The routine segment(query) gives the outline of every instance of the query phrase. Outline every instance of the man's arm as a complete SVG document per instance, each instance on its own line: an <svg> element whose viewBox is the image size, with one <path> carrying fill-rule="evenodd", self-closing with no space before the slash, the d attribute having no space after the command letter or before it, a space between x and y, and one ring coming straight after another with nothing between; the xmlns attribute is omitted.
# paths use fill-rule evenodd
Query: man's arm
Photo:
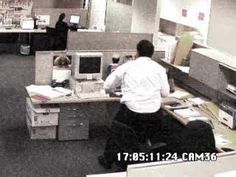
<svg viewBox="0 0 236 177"><path fill-rule="evenodd" d="M105 88L106 92L110 92L114 91L117 87L121 86L122 81L124 73L125 73L125 69L127 68L127 64L124 64L120 66L107 77L104 83L104 90Z"/></svg>
<svg viewBox="0 0 236 177"><path fill-rule="evenodd" d="M167 97L169 95L170 91L170 87L168 81L167 75L164 69L162 73L161 71L161 96L163 97Z"/></svg>

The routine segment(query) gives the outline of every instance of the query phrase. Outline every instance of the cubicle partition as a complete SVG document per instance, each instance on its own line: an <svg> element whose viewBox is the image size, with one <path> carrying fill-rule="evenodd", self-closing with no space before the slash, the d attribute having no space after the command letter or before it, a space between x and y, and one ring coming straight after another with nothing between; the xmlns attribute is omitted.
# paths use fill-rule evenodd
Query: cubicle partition
<svg viewBox="0 0 236 177"><path fill-rule="evenodd" d="M90 31L92 32L86 31L81 31L79 32L69 32L68 34L67 49L70 50L117 50L132 49L136 49L136 46L139 41L143 39L148 39L146 40L152 41L153 39L153 34L141 33L128 33L108 32L96 32Z"/></svg>
<svg viewBox="0 0 236 177"><path fill-rule="evenodd" d="M35 59L35 84L51 84L52 79L53 61L53 56L64 55L73 55L77 52L102 52L103 54L103 79L105 79L107 75L107 71L108 65L112 63L112 58L113 54L117 54L120 55L120 62L122 63L125 55L132 55L133 57L136 53L136 49L129 49L131 50L125 49L127 50L79 50L59 51L40 51L36 52ZM157 60L163 56L163 51L156 51L155 54L155 60Z"/></svg>
<svg viewBox="0 0 236 177"><path fill-rule="evenodd" d="M77 50L72 51L48 51L36 52L35 61L35 69L36 67L35 74L35 83L38 84L51 84L52 77L53 63L53 56L60 55L73 55L77 52L86 52L85 50ZM104 51L100 50L92 50L87 52L102 52L103 54L103 78L105 78L107 74L107 71L108 65L112 63L112 55L115 54L119 54L121 59L126 55L135 55L135 50L108 50Z"/></svg>

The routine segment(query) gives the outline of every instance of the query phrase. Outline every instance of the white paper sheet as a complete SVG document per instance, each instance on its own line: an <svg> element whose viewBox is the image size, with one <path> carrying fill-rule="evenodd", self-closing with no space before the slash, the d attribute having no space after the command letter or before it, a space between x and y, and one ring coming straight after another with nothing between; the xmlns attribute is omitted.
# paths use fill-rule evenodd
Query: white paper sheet
<svg viewBox="0 0 236 177"><path fill-rule="evenodd" d="M31 86L27 86L26 88L29 93L30 93L44 97L48 99L53 99L58 98L64 96L65 96L65 94L57 91L52 88L51 86L47 85L29 85Z"/></svg>
<svg viewBox="0 0 236 177"><path fill-rule="evenodd" d="M182 117L184 118L197 117L201 117L201 114L197 111L191 108L186 108L188 109L182 109L174 110L174 112L178 114Z"/></svg>
<svg viewBox="0 0 236 177"><path fill-rule="evenodd" d="M178 91L174 91L176 92L170 94L169 97L172 97L180 99L189 95L189 93L182 91L176 90Z"/></svg>

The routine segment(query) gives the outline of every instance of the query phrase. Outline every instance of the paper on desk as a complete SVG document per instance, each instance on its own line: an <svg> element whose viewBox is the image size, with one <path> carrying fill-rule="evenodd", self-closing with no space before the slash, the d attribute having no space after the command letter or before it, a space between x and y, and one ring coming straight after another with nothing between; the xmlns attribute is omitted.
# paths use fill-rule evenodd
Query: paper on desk
<svg viewBox="0 0 236 177"><path fill-rule="evenodd" d="M175 92L170 94L169 97L172 97L180 99L189 95L189 93L183 91L177 90Z"/></svg>
<svg viewBox="0 0 236 177"><path fill-rule="evenodd" d="M65 95L71 95L73 91L72 90L61 87L56 87L52 89L56 91L57 91Z"/></svg>
<svg viewBox="0 0 236 177"><path fill-rule="evenodd" d="M58 98L66 95L53 89L51 86L47 85L29 85L31 86L27 86L26 88L28 92L33 94L41 96L49 99L53 99Z"/></svg>
<svg viewBox="0 0 236 177"><path fill-rule="evenodd" d="M190 67L188 66L178 66L176 65L174 66L180 70L185 73L189 73Z"/></svg>
<svg viewBox="0 0 236 177"><path fill-rule="evenodd" d="M222 173L220 173L213 176L215 177L235 177L236 175L236 170L232 171L230 171Z"/></svg>
<svg viewBox="0 0 236 177"><path fill-rule="evenodd" d="M66 80L70 80L69 79L71 76L71 70L69 69L53 69L53 74L52 79L55 80L57 81L55 82L61 83Z"/></svg>
<svg viewBox="0 0 236 177"><path fill-rule="evenodd" d="M222 135L216 134L218 135L214 135L215 137L216 145L222 146L225 145L230 144L232 143L228 140L222 137L224 136Z"/></svg>
<svg viewBox="0 0 236 177"><path fill-rule="evenodd" d="M188 100L193 104L196 105L200 105L205 103L207 101L203 98L197 97L193 98L189 98Z"/></svg>
<svg viewBox="0 0 236 177"><path fill-rule="evenodd" d="M197 111L191 108L186 108L188 109L181 109L175 110L173 111L179 115L184 118L197 117L201 117L201 114Z"/></svg>

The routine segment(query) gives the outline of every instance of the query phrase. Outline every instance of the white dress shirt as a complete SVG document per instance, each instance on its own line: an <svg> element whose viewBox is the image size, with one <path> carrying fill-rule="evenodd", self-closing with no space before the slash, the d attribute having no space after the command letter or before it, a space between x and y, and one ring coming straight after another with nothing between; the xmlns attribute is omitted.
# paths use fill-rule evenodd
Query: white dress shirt
<svg viewBox="0 0 236 177"><path fill-rule="evenodd" d="M152 60L148 57L140 57L135 60L130 61L120 66L113 72L109 75L105 81L104 85L104 89L111 92L113 90L117 87L121 86L122 95L121 102L125 104L131 111L139 113L153 113L159 110L161 105L161 96L164 97L168 96L170 88L169 87L166 71L163 67L156 62Z"/></svg>

